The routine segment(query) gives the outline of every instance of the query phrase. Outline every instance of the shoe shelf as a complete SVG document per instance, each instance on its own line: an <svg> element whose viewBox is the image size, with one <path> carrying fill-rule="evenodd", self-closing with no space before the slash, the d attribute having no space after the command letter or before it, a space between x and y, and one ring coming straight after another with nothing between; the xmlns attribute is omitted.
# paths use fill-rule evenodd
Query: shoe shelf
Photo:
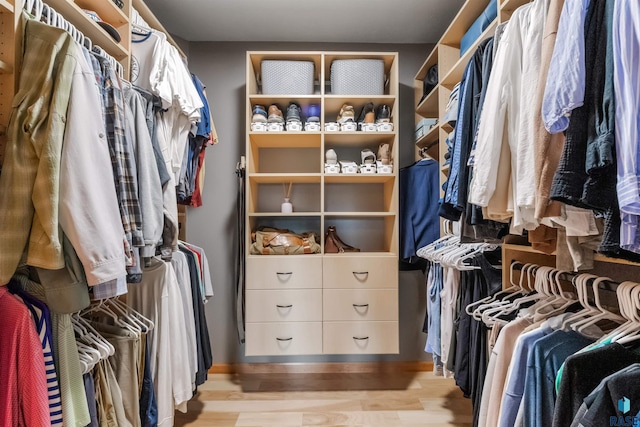
<svg viewBox="0 0 640 427"><path fill-rule="evenodd" d="M395 111L397 96L393 95L376 95L372 96L366 95L324 95L324 113L325 121L334 121L338 114L343 104L349 104L354 107L356 118L363 106L371 101L374 105L374 109L383 103L390 107L393 120L393 115Z"/></svg>
<svg viewBox="0 0 640 427"><path fill-rule="evenodd" d="M367 144L371 145L381 143L392 143L396 135L396 131L390 132L345 132L339 131L337 132L325 132L324 135L325 146L329 149L328 145L356 145Z"/></svg>
<svg viewBox="0 0 640 427"><path fill-rule="evenodd" d="M321 181L322 174L318 173L317 174L311 173L284 173L280 174L276 173L253 173L248 175L248 179L252 182L259 183L286 183L290 182L294 183L320 183Z"/></svg>
<svg viewBox="0 0 640 427"><path fill-rule="evenodd" d="M336 214L325 214L324 219L325 229L330 225L335 226L342 240L346 243L354 247L359 248L361 252L357 254L366 253L395 252L395 248L394 239L397 239L397 234L394 230L397 225L397 216L384 213L369 215L362 214L358 215L334 213ZM357 255L352 252L351 255Z"/></svg>
<svg viewBox="0 0 640 427"><path fill-rule="evenodd" d="M372 174L364 174L360 173L354 174L347 174L339 173L337 174L324 174L324 180L325 184L355 184L378 183L393 183L395 179L395 174L382 174L378 173Z"/></svg>
<svg viewBox="0 0 640 427"><path fill-rule="evenodd" d="M290 148L294 147L303 148L321 147L321 143L320 132L305 132L307 131L295 132L284 131L282 132L249 132L249 137L253 146L257 148Z"/></svg>

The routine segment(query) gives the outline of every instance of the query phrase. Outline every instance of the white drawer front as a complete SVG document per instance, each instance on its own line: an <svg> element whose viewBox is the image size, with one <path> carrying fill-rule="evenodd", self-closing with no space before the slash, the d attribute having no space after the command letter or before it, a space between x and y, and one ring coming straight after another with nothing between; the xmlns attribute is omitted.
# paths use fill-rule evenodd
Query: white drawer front
<svg viewBox="0 0 640 427"><path fill-rule="evenodd" d="M323 352L326 354L397 354L399 351L399 326L398 322L391 322L374 321L370 322L325 322L323 328Z"/></svg>
<svg viewBox="0 0 640 427"><path fill-rule="evenodd" d="M306 288L322 288L322 257L313 255L307 255L277 256L265 255L261 256L248 257L246 267L246 283L247 289L283 289Z"/></svg>
<svg viewBox="0 0 640 427"><path fill-rule="evenodd" d="M374 320L383 321L398 321L398 293L397 289L327 289L323 291L323 319L326 321L370 321Z"/></svg>
<svg viewBox="0 0 640 427"><path fill-rule="evenodd" d="M245 356L271 355L287 355L322 354L322 322L290 322L288 323L246 323L246 335Z"/></svg>
<svg viewBox="0 0 640 427"><path fill-rule="evenodd" d="M288 290L246 290L246 322L272 322L295 321L322 321L322 289L292 289Z"/></svg>
<svg viewBox="0 0 640 427"><path fill-rule="evenodd" d="M332 256L325 257L323 265L323 284L324 288L396 288L398 284L398 261L396 257L384 256Z"/></svg>

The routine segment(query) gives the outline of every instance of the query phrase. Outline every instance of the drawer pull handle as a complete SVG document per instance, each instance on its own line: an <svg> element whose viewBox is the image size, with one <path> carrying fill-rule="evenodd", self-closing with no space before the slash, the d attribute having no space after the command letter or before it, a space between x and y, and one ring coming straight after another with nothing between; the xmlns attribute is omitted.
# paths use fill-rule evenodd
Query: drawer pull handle
<svg viewBox="0 0 640 427"><path fill-rule="evenodd" d="M351 272L355 275L368 275L369 272L367 271L353 271L355 272Z"/></svg>
<svg viewBox="0 0 640 427"><path fill-rule="evenodd" d="M294 338L290 337L286 338L282 338L276 337L276 340L281 341L290 341Z"/></svg>
<svg viewBox="0 0 640 427"><path fill-rule="evenodd" d="M292 304L284 305L277 304L275 305L279 308L291 308L292 306Z"/></svg>
<svg viewBox="0 0 640 427"><path fill-rule="evenodd" d="M292 272L276 272L277 275L291 275L294 273Z"/></svg>
<svg viewBox="0 0 640 427"><path fill-rule="evenodd" d="M369 304L352 304L354 308L360 308L369 307Z"/></svg>
<svg viewBox="0 0 640 427"><path fill-rule="evenodd" d="M368 336L362 337L353 336L353 339L356 340L368 340L369 338Z"/></svg>

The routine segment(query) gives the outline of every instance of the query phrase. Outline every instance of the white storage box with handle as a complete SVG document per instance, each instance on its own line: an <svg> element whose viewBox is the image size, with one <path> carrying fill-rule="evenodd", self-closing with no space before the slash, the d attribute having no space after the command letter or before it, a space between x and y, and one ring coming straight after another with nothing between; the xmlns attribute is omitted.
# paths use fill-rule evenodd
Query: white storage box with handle
<svg viewBox="0 0 640 427"><path fill-rule="evenodd" d="M267 60L263 60L261 64L262 88L262 93L268 95L313 95L314 91L314 63L310 61Z"/></svg>
<svg viewBox="0 0 640 427"><path fill-rule="evenodd" d="M331 64L331 93L337 95L384 95L385 78L384 71L384 61L380 59L346 59L342 60L334 60Z"/></svg>

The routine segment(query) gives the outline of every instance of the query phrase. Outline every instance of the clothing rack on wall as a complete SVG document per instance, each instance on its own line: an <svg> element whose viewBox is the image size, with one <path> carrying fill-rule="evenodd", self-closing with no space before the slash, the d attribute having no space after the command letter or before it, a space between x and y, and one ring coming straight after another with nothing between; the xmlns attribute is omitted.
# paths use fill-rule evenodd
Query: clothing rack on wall
<svg viewBox="0 0 640 427"><path fill-rule="evenodd" d="M99 46L94 44L90 38L86 36L52 7L41 0L26 0L23 4L23 9L34 17L34 19L55 27L63 29L69 33L79 44L91 52L95 53L107 59L115 69L121 79L124 79L124 69L123 65Z"/></svg>

